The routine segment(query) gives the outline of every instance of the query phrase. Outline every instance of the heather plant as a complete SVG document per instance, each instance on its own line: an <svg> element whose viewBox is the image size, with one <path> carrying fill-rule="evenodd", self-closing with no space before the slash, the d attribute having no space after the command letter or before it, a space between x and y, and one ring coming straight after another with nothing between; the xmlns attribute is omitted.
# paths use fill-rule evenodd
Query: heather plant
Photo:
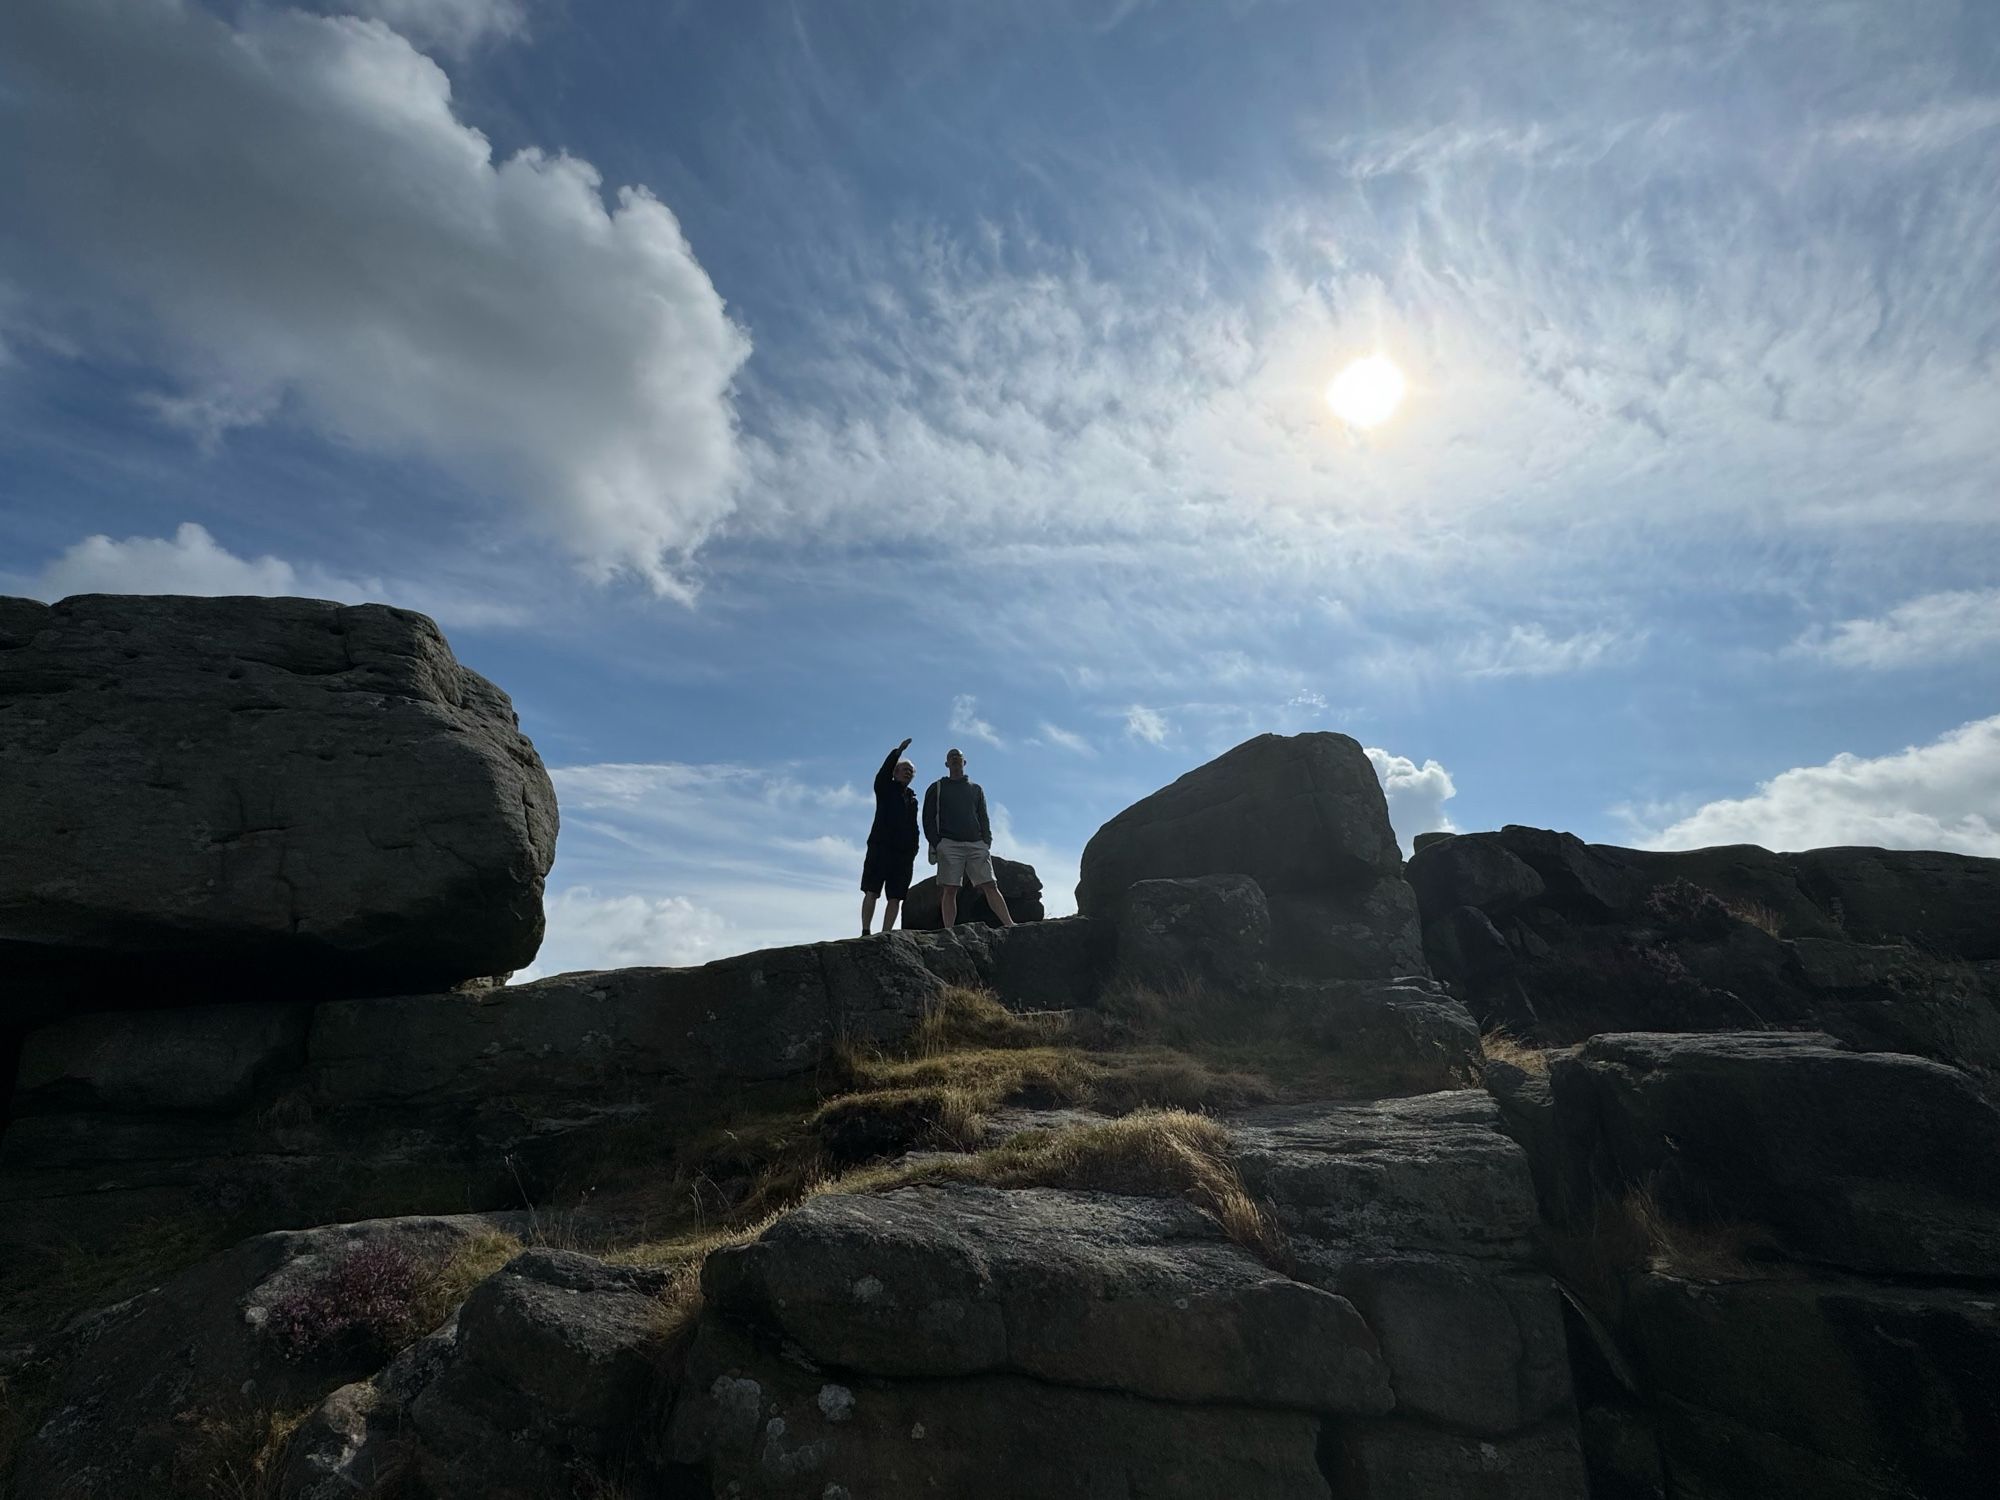
<svg viewBox="0 0 2000 1500"><path fill-rule="evenodd" d="M280 1299L272 1308L266 1328L289 1359L302 1360L333 1351L388 1354L421 1330L415 1327L419 1301L432 1278L430 1269L404 1249L388 1240L375 1240L351 1250L319 1276Z"/></svg>
<svg viewBox="0 0 2000 1500"><path fill-rule="evenodd" d="M1655 887L1648 896L1645 903L1648 914L1671 934L1709 938L1722 936L1736 919L1727 904L1713 892L1683 878L1678 878L1667 884Z"/></svg>

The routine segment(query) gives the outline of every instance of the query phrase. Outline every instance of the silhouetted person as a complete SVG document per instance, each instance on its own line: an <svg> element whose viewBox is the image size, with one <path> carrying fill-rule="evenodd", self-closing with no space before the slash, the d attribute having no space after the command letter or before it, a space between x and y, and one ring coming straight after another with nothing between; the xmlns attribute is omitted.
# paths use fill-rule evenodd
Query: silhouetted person
<svg viewBox="0 0 2000 1500"><path fill-rule="evenodd" d="M869 935L877 899L886 892L887 900L882 931L894 930L903 902L907 895L919 841L916 799L909 787L914 775L914 765L899 758L912 742L906 737L884 760L873 781L876 808L868 839L862 879L862 935Z"/></svg>
<svg viewBox="0 0 2000 1500"><path fill-rule="evenodd" d="M959 886L969 880L983 895L1003 927L1015 925L995 879L990 851L991 831L983 788L965 777L965 757L956 747L946 754L947 776L931 784L924 797L923 828L937 866L942 925L949 929L955 922Z"/></svg>

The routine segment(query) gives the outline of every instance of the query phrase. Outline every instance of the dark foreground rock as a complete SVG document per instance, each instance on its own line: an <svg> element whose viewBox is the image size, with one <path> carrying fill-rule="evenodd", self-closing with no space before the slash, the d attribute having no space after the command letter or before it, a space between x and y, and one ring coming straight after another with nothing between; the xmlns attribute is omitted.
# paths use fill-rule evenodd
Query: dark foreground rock
<svg viewBox="0 0 2000 1500"><path fill-rule="evenodd" d="M1552 1069L1556 1124L1566 1157L1600 1195L1644 1188L1670 1213L1693 1222L1754 1223L1772 1232L1787 1257L1870 1273L2000 1278L2000 1114L1963 1071L1911 1056L1847 1051L1823 1036L1772 1033L1628 1034L1596 1037Z"/></svg>
<svg viewBox="0 0 2000 1500"><path fill-rule="evenodd" d="M557 818L552 786L503 691L457 662L432 621L404 610L299 599L91 596L51 605L0 599L0 907L0 1025L19 1025L68 1007L105 1007L109 989L155 1001L172 989L329 994L435 989L524 967L541 943L543 880L553 858Z"/></svg>
<svg viewBox="0 0 2000 1500"><path fill-rule="evenodd" d="M660 1403L663 1374L658 1363L664 1273L611 1265L575 1252L540 1249L524 1252L475 1289L450 1324L403 1353L375 1378L336 1389L306 1420L287 1448L284 1493L293 1500L328 1500L418 1492L523 1500L587 1492L593 1480L601 1488L645 1461L647 1412Z"/></svg>
<svg viewBox="0 0 2000 1500"><path fill-rule="evenodd" d="M993 860L995 881L1007 903L1010 915L1018 924L1043 921L1042 884L1032 865L997 857ZM922 931L938 930L942 925L941 899L935 875L923 877L912 885L902 911L901 924L905 930ZM956 924L999 927L999 921L982 895L968 884L960 888L956 908Z"/></svg>
<svg viewBox="0 0 2000 1500"><path fill-rule="evenodd" d="M1215 1223L1178 1200L1049 1189L911 1188L879 1198L820 1198L780 1220L755 1241L710 1258L705 1309L671 1427L672 1454L698 1493L742 1497L937 1493L1071 1497L1173 1495L1581 1498L1583 1479L1555 1292L1534 1261L1535 1204L1526 1162L1483 1093L1455 1093L1362 1106L1285 1108L1249 1116L1232 1126L1243 1184L1275 1213L1296 1268L1282 1272L1226 1240Z"/></svg>
<svg viewBox="0 0 2000 1500"><path fill-rule="evenodd" d="M1083 915L1114 917L1129 888L1142 881L1223 875L1246 876L1257 883L1269 907L1273 961L1316 978L1374 978L1426 972L1414 898L1402 879L1402 862L1378 780L1359 744L1343 734L1315 733L1288 737L1264 735L1244 743L1125 810L1094 834L1082 856L1078 904Z"/></svg>
<svg viewBox="0 0 2000 1500"><path fill-rule="evenodd" d="M461 1248L483 1237L526 1230L526 1215L394 1218L254 1237L132 1299L84 1317L64 1333L50 1356L61 1366L43 1415L24 1445L14 1475L14 1495L50 1497L184 1493L186 1452L194 1433L248 1424L264 1413L295 1411L327 1391L378 1368L388 1352L380 1338L409 1338L423 1330L396 1326L396 1314L414 1303L409 1295ZM367 1278L331 1297L316 1295L343 1264L356 1255L371 1256ZM346 1329L337 1325L364 1293L371 1298L371 1320Z"/></svg>

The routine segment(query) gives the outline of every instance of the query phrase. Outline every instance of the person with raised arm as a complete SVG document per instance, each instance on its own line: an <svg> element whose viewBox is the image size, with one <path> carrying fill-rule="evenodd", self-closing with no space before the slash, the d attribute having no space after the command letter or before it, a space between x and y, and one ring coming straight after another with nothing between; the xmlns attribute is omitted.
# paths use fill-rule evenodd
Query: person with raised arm
<svg viewBox="0 0 2000 1500"><path fill-rule="evenodd" d="M917 805L910 785L914 775L914 765L900 758L912 741L907 737L888 754L874 778L875 814L868 837L862 877L862 936L870 935L877 899L887 893L882 932L894 930L911 880L918 844Z"/></svg>

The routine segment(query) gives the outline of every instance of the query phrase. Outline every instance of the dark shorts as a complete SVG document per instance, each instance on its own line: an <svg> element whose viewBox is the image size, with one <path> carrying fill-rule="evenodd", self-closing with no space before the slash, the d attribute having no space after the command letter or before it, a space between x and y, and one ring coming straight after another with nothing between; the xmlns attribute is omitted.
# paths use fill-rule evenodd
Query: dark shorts
<svg viewBox="0 0 2000 1500"><path fill-rule="evenodd" d="M917 851L881 850L871 846L867 849L860 889L870 895L886 894L887 899L900 902L907 896Z"/></svg>

